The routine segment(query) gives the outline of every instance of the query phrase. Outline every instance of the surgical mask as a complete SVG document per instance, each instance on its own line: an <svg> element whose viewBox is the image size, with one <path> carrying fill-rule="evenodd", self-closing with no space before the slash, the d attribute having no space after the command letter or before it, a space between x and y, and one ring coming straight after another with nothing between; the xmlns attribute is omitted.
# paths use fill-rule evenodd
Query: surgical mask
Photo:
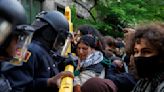
<svg viewBox="0 0 164 92"><path fill-rule="evenodd" d="M154 75L162 70L162 65L160 63L160 58L157 54L156 56L146 57L135 57L134 59L137 72L139 77L142 78L150 78L154 76Z"/></svg>

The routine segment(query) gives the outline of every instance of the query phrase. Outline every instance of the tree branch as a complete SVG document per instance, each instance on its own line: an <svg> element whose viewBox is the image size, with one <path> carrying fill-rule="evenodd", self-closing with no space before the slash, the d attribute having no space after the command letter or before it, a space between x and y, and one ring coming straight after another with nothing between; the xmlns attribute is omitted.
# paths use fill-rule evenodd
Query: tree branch
<svg viewBox="0 0 164 92"><path fill-rule="evenodd" d="M82 4L75 0L74 1L74 2L81 6L83 8L87 10L95 22L96 22L96 20L92 13L91 12L92 7L93 8L92 6L90 10L88 9ZM95 6L95 5L94 4L94 6Z"/></svg>

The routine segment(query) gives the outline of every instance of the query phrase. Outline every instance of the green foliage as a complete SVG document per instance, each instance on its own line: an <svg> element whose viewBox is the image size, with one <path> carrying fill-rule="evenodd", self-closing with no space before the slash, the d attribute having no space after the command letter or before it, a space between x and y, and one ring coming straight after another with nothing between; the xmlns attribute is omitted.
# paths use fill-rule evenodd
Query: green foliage
<svg viewBox="0 0 164 92"><path fill-rule="evenodd" d="M75 28L82 24L88 24L92 25L98 29L101 33L105 35L118 36L120 37L123 36L123 33L121 32L122 28L129 27L135 27L137 24L145 22L160 21L164 21L164 1L162 0L98 0L96 6L91 10L96 20L94 22L92 18L87 19L83 19L77 18L75 8L72 8L72 20L74 24Z"/></svg>
<svg viewBox="0 0 164 92"><path fill-rule="evenodd" d="M119 36L120 37L124 36L123 35L123 34L117 31L112 31L112 27L109 25L108 25L102 21L99 21L98 18L96 22L91 19L82 19L77 17L76 10L75 6L73 6L72 8L71 6L72 13L71 17L72 15L72 21L74 24L73 23L74 27L74 28L76 32L76 28L80 25L87 24L92 26L99 30L102 34L107 35L111 35L115 37Z"/></svg>

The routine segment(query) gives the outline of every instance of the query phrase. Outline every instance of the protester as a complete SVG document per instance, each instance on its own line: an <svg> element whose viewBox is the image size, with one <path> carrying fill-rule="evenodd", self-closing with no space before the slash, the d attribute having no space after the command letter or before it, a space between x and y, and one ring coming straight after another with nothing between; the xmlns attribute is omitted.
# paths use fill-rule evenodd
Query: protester
<svg viewBox="0 0 164 92"><path fill-rule="evenodd" d="M132 42L130 45L131 48L130 49L131 52L134 57L135 68L136 68L139 79L139 80L134 88L132 92L164 92L164 67L163 69L164 63L164 47L164 25L159 23L155 24L152 24L137 28L134 35L130 41Z"/></svg>
<svg viewBox="0 0 164 92"><path fill-rule="evenodd" d="M132 42L127 40L131 39L132 34L133 35L132 33L128 33L126 36L126 41L125 39L126 43L125 46L126 50L125 57L123 56L122 58L114 57L110 58L113 60L111 61L114 61L110 68L107 70L106 74L106 78L112 80L114 82L118 89L117 92L131 92L137 81L138 80L138 76L136 74L136 70L134 68L133 57L129 57L132 56L128 53L130 52L129 49L130 46L128 45ZM128 55L128 59L127 57ZM120 71L121 69L121 73Z"/></svg>
<svg viewBox="0 0 164 92"><path fill-rule="evenodd" d="M96 78L92 78L90 79L85 83L83 84L82 89L81 87L82 92L117 92L117 87L116 86L111 80L107 79Z"/></svg>
<svg viewBox="0 0 164 92"><path fill-rule="evenodd" d="M117 87L118 88L117 92L131 92L131 91L135 85L137 80L133 70L130 69L133 67L129 68L129 73L128 73L121 71L120 72L120 67L118 70L118 67L122 66L122 64L119 60L119 62L117 61L118 64L115 64L116 62L113 64L111 66L107 71L106 73L106 77L105 78L110 80L114 82L114 83ZM117 60L117 59L118 58L114 59ZM118 66L119 65L121 66Z"/></svg>
<svg viewBox="0 0 164 92"><path fill-rule="evenodd" d="M104 68L109 68L111 63L111 60L109 56L108 58L109 52L107 56L106 49L105 50L106 46L106 45L103 39L103 37L99 31L95 28L90 25L84 24L85 25L80 25L77 29L77 34L78 32L77 38L79 39L81 36L86 35L91 35L95 38L93 39L96 39L95 47L96 45L95 49L103 53L104 58L103 59L103 65L106 67ZM76 45L75 47L77 47Z"/></svg>
<svg viewBox="0 0 164 92"><path fill-rule="evenodd" d="M122 58L116 57L112 57L111 60L112 64L111 67L115 68L113 72L115 71L115 73L119 73L117 74L125 72L124 66L124 62L120 59Z"/></svg>
<svg viewBox="0 0 164 92"><path fill-rule="evenodd" d="M104 78L105 76L105 72L104 68L105 69L101 62L103 61L103 56L102 52L98 51L94 48L96 48L96 39L91 35L86 35L82 36L77 44L77 55L79 58L79 65L78 69L79 71L79 75L77 76L75 76L74 81L74 85L76 90L79 87L80 90L80 86L82 86L87 80L91 78L96 77ZM77 92L78 92L80 91L74 90Z"/></svg>
<svg viewBox="0 0 164 92"><path fill-rule="evenodd" d="M105 49L105 51L104 51L107 57L110 58L117 55L115 54L116 52L116 43L115 39L111 36L104 36L103 39L104 43L106 44Z"/></svg>
<svg viewBox="0 0 164 92"><path fill-rule="evenodd" d="M100 45L95 48L101 51L105 50L105 45L103 39L103 37L99 31L95 28L90 25L84 24L86 25L81 25L77 28L77 32L74 33L76 33L74 39L74 45L76 46L77 43L81 36L89 34L95 37L96 37L97 40L99 40L97 44L98 45Z"/></svg>

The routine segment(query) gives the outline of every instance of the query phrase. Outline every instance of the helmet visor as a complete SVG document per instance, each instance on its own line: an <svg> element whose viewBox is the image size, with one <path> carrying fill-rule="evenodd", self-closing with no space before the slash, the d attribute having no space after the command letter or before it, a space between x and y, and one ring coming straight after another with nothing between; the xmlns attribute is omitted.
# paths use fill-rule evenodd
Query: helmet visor
<svg viewBox="0 0 164 92"><path fill-rule="evenodd" d="M0 18L0 46L3 42L8 36L11 32L12 30L12 26L9 22L5 20Z"/></svg>
<svg viewBox="0 0 164 92"><path fill-rule="evenodd" d="M29 53L27 50L28 46L31 42L33 36L33 32L28 30L29 31L24 30L26 31L22 33L18 36L18 42L16 48L16 54L11 61L11 63L17 65L21 65L22 63L27 61L27 58L30 58L28 57Z"/></svg>
<svg viewBox="0 0 164 92"><path fill-rule="evenodd" d="M60 34L59 32L55 40L53 45L53 49L59 52L60 54L65 43L65 41L70 34L69 32L65 31L60 31Z"/></svg>

